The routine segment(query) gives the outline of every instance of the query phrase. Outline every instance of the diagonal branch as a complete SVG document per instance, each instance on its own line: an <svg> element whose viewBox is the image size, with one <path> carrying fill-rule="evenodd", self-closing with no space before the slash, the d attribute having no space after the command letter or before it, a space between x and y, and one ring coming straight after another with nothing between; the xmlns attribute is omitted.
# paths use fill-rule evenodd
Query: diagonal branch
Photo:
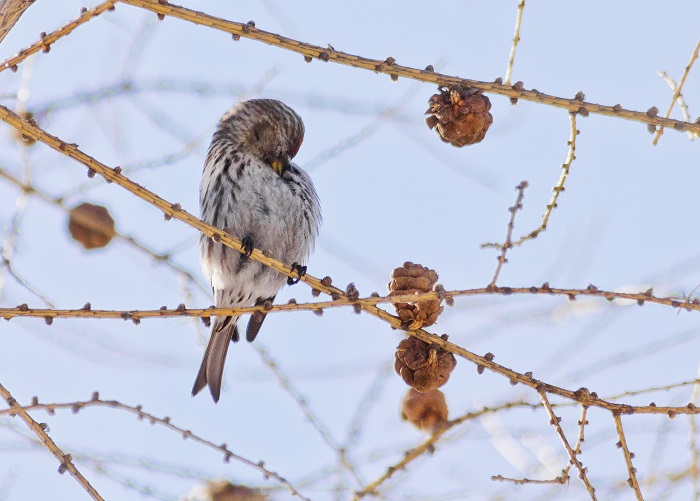
<svg viewBox="0 0 700 501"><path fill-rule="evenodd" d="M345 449L336 443L332 436L330 431L319 419L311 409L306 398L301 395L281 370L277 362L271 357L266 349L256 345L256 348L264 363L273 373L285 390L299 406L307 419L318 432L329 447L333 449L338 455L338 459L341 466L349 471L360 486L363 483L357 468L352 462L348 460Z"/></svg>
<svg viewBox="0 0 700 501"><path fill-rule="evenodd" d="M445 433L456 426L468 421L474 420L485 414L490 414L528 404L524 402L513 402L493 407L485 407L478 411L468 412L457 418L447 422L445 426L435 432L426 440L416 447L406 451L402 459L392 466L389 466L383 474L372 482L363 487L360 491L355 492L354 500L356 501L370 495L376 495L379 487L393 476L397 472L405 469L407 465L424 454L434 452L436 444Z"/></svg>
<svg viewBox="0 0 700 501"><path fill-rule="evenodd" d="M630 487L634 490L638 501L643 501L643 497L640 488L636 475L636 468L633 467L632 460L634 454L630 452L625 437L620 415L619 413L613 412L613 416L618 436L620 440L617 442L617 446L623 450L624 455L629 475L627 482Z"/></svg>
<svg viewBox="0 0 700 501"><path fill-rule="evenodd" d="M665 114L665 117L669 117L671 112L679 97L688 75L693 65L700 55L700 39L699 39L691 55L691 57L675 90L670 104ZM652 145L656 145L664 130L663 125L657 129Z"/></svg>
<svg viewBox="0 0 700 501"><path fill-rule="evenodd" d="M491 480L496 481L513 483L517 485L532 484L566 484L570 479L569 472L573 463L569 460L569 464L561 471L560 475L554 478L542 480L543 479L515 478L511 478L500 475L491 476ZM577 437L577 441L572 451L575 457L581 453L581 446L584 439L584 428L588 421L586 420L587 410L587 406L582 406L581 415L578 423L579 427L579 432Z"/></svg>
<svg viewBox="0 0 700 501"><path fill-rule="evenodd" d="M31 405L21 406L10 396L12 409L0 410L0 415L7 414L25 416L28 410L44 410L52 412L58 409L70 409L74 414L85 408L96 407L104 407L121 410L135 415L141 420L145 420L151 424L157 424L177 433L182 436L183 440L189 439L194 442L220 452L224 457L224 461L228 462L233 459L246 465L262 473L264 477L274 478L277 482L284 486L294 495L305 501L309 501L306 497L302 496L285 478L267 468L262 461L256 463L232 452L226 444L217 444L199 436L190 431L172 423L170 417L160 418L142 410L142 406L131 406L115 400L101 400L98 393L94 391L91 400L63 403L40 404L35 397ZM6 390L0 384L0 394L7 399L5 395Z"/></svg>
<svg viewBox="0 0 700 501"><path fill-rule="evenodd" d="M224 231L207 224L181 208L180 204L167 202L156 194L122 175L120 167L110 168L82 151L74 144L67 143L43 130L32 121L24 119L7 108L0 105L0 119L11 125L28 137L42 142L57 151L79 162L88 167L88 175L99 173L108 182L114 182L148 203L156 207L164 213L166 220L173 218L182 221L203 233L214 240L240 252L245 252L241 241ZM296 276L296 271L292 271L291 266L271 258L258 249L254 249L250 257L288 276ZM333 291L343 293L338 289L324 285L319 279L307 275L300 278L302 281L319 290L329 293Z"/></svg>
<svg viewBox="0 0 700 501"><path fill-rule="evenodd" d="M587 413L588 407L584 405L581 408L581 412L580 417L578 422L579 428L577 439L576 443L573 450L574 455L578 456L582 452L581 449L582 444L584 441L585 427L588 423L587 418ZM561 475L567 478L569 477L568 473L569 473L571 467L571 463L566 466Z"/></svg>
<svg viewBox="0 0 700 501"><path fill-rule="evenodd" d="M681 92L678 95L677 102L682 114L684 120L690 123L691 119L688 107ZM677 85L673 79L664 71L661 71L657 73L667 84L671 90L671 91L675 93L677 89ZM700 136L696 132L695 134L689 131L688 130L687 134L690 140L692 141Z"/></svg>
<svg viewBox="0 0 700 501"><path fill-rule="evenodd" d="M140 241L132 235L127 235L117 231L115 236L129 244L139 251L150 256L157 262L162 263L169 267L188 281L196 285L199 290L206 295L211 294L211 289L207 287L190 271L173 261L170 253L165 253L159 252ZM33 184L28 184L15 177L0 167L0 179L4 179L25 193L36 197L63 210L70 214L71 208L66 204L64 196L56 197L42 191Z"/></svg>
<svg viewBox="0 0 700 501"><path fill-rule="evenodd" d="M118 0L124 3L160 14L175 17L186 21L232 34L235 39L248 38L301 54L309 62L313 59L364 69L396 77L401 77L444 86L457 84L476 88L489 93L530 101L560 108L584 115L591 113L621 118L656 126L672 127L677 130L700 132L700 124L693 124L642 112L623 109L621 105L608 106L582 101L575 98L569 99L545 94L534 89L526 90L517 85L513 86L490 82L479 81L441 74L429 69L422 70L396 64L394 58L390 57L385 60L372 59L310 44L258 29L252 21L245 24L231 21L169 3L163 0Z"/></svg>
<svg viewBox="0 0 700 501"><path fill-rule="evenodd" d="M64 454L63 452L48 435L41 423L37 423L28 413L25 408L19 405L8 390L0 383L0 395L8 404L13 415L18 414L31 430L35 433L42 443L60 462L59 473L69 472L88 493L94 499L100 501L105 501L89 482L74 465L70 454Z"/></svg>
<svg viewBox="0 0 700 501"><path fill-rule="evenodd" d="M571 448L560 424L560 419L555 415L552 407L544 390L540 389L538 390L540 397L550 419L550 423L555 429L569 457L570 461L579 471L579 478L581 479L589 493L592 500L597 500L595 493L595 489L591 484L586 474L587 470L581 463L576 456L575 450Z"/></svg>
<svg viewBox="0 0 700 501"><path fill-rule="evenodd" d="M0 63L0 72L9 69L16 71L17 65L29 56L40 51L47 52L50 50L50 45L59 39L71 33L74 29L106 11L114 9L114 5L117 0L108 0L91 9L82 11L79 17L51 33L43 35L41 40L19 52L14 56Z"/></svg>
<svg viewBox="0 0 700 501"><path fill-rule="evenodd" d="M0 43L4 39L9 32L14 26L25 11L29 7L33 4L35 0L2 0L0 3Z"/></svg>

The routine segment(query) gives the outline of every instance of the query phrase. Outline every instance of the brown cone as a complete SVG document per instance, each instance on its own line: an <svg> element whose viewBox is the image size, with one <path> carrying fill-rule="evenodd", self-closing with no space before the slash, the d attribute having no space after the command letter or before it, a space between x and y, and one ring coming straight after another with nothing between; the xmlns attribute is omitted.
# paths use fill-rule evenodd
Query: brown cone
<svg viewBox="0 0 700 501"><path fill-rule="evenodd" d="M114 221L105 207L95 205L87 203L84 203L70 210L70 216L68 226L70 233L74 240L78 241L85 249L93 249L105 247L112 239L116 234Z"/></svg>
<svg viewBox="0 0 700 501"><path fill-rule="evenodd" d="M430 391L421 393L412 388L404 396L402 403L401 414L402 419L408 421L418 429L432 433L442 428L447 424L448 410L444 394L439 389L434 389Z"/></svg>
<svg viewBox="0 0 700 501"><path fill-rule="evenodd" d="M209 481L208 488L209 494L211 501L265 501L267 498L261 491L244 486L231 483L225 480Z"/></svg>
<svg viewBox="0 0 700 501"><path fill-rule="evenodd" d="M448 142L457 147L478 143L483 140L488 129L494 120L489 112L491 104L487 96L483 95L479 89L472 88L466 89L459 85L454 85L448 88L442 88L441 92L432 96L429 101L429 107L425 114L431 115L425 120L430 129L436 128L443 141Z"/></svg>
<svg viewBox="0 0 700 501"><path fill-rule="evenodd" d="M405 262L403 266L392 271L392 280L387 285L389 296L424 293L432 291L438 279L438 275L435 271L411 262ZM397 314L404 324L404 329L414 330L434 324L442 311L441 300L424 300L414 302L394 304Z"/></svg>
<svg viewBox="0 0 700 501"><path fill-rule="evenodd" d="M420 392L426 392L443 386L448 380L456 365L456 360L453 354L433 345L432 346L417 338L412 336L400 342L395 353L395 370L409 386Z"/></svg>

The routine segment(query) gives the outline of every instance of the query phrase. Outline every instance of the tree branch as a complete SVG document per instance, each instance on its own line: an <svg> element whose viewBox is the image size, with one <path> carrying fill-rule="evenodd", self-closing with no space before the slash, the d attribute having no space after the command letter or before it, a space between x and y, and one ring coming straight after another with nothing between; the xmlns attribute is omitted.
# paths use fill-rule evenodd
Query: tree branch
<svg viewBox="0 0 700 501"><path fill-rule="evenodd" d="M79 17L51 33L47 34L41 38L41 40L19 52L14 56L0 63L0 72L9 69L16 71L18 64L31 55L40 51L49 52L51 44L63 37L70 34L74 29L92 19L107 10L113 10L116 0L108 0L91 9L82 11Z"/></svg>
<svg viewBox="0 0 700 501"><path fill-rule="evenodd" d="M491 295L533 295L566 296L570 302L581 296L597 297L611 301L615 299L635 301L640 306L647 302L675 308L681 308L686 311L700 311L700 300L696 298L687 298L681 301L674 297L658 297L653 295L651 289L644 292L634 293L601 290L591 284L586 289L567 289L551 287L546 283L540 286L525 287L489 286L481 288L447 291L439 293L433 291L420 293L389 296L372 295L367 297L355 299L339 296L333 300L301 303L291 299L290 303L232 308L187 308L183 304L171 310L164 306L156 310L104 310L92 309L89 303L78 309L50 309L30 308L26 303L13 308L0 308L0 317L7 320L17 317L50 318L99 318L139 320L149 318L167 318L184 316L197 317L208 317L214 315L225 316L249 314L258 311L266 313L298 311L316 311L328 308L358 306L364 309L383 303L411 302L440 299L443 293L446 298Z"/></svg>
<svg viewBox="0 0 700 501"><path fill-rule="evenodd" d="M596 501L595 489L590 482L587 476L587 468L583 467L582 463L578 460L576 450L571 448L560 424L560 418L556 416L545 392L541 390L538 390L541 399L550 419L550 423L555 429L569 457L570 463L574 465L579 472L579 477L582 481L587 489L592 500Z"/></svg>
<svg viewBox="0 0 700 501"><path fill-rule="evenodd" d="M98 393L94 391L91 400L62 403L41 404L35 396L31 405L22 406L12 399L11 409L5 410L0 410L0 415L7 414L25 416L28 410L44 410L50 413L58 409L71 410L74 414L85 408L96 407L104 407L121 410L135 415L141 420L145 420L153 425L157 424L177 433L182 436L183 440L189 440L219 452L224 456L224 461L228 462L233 459L246 465L262 473L264 477L272 478L285 487L294 495L305 501L309 501L306 497L302 496L285 478L267 468L262 461L256 463L232 452L226 444L217 444L199 436L190 431L172 423L170 417L160 418L142 410L142 406L131 406L115 400L101 400ZM0 384L0 393L4 398L6 390Z"/></svg>
<svg viewBox="0 0 700 501"><path fill-rule="evenodd" d="M669 127L682 131L700 132L700 125L658 116L652 113L627 110L620 105L608 106L587 102L574 98L568 99L545 94L535 89L525 90L519 85L510 86L493 82L487 82L461 78L438 73L430 69L421 70L396 64L395 60L390 57L382 61L317 46L258 29L252 21L245 24L230 21L169 3L163 0L117 0L124 3L160 14L170 16L232 34L236 40L241 37L255 40L303 55L308 62L314 59L360 68L396 77L401 77L446 86L457 84L480 89L486 92L552 106L584 115L591 113L621 118L650 125Z"/></svg>
<svg viewBox="0 0 700 501"><path fill-rule="evenodd" d="M0 43L3 40L29 6L33 4L35 0L0 0Z"/></svg>
<svg viewBox="0 0 700 501"><path fill-rule="evenodd" d="M74 465L70 454L64 454L63 452L48 435L45 430L46 426L41 423L37 423L19 403L14 399L9 391L0 383L0 396L7 402L10 407L9 412L13 415L18 415L37 436L45 447L59 460L60 464L58 472L62 474L67 470L89 494L94 499L100 501L104 501L102 497Z"/></svg>

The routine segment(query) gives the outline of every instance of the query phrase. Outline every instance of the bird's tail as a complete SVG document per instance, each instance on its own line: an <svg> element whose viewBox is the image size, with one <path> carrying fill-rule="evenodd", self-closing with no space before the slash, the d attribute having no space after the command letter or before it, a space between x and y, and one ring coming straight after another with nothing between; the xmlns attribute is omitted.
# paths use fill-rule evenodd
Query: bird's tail
<svg viewBox="0 0 700 501"><path fill-rule="evenodd" d="M201 391L207 384L214 401L218 402L220 395L224 366L229 345L231 341L237 342L239 338L237 327L238 316L230 316L228 317L215 317L213 324L212 333L192 390L192 395L194 396Z"/></svg>

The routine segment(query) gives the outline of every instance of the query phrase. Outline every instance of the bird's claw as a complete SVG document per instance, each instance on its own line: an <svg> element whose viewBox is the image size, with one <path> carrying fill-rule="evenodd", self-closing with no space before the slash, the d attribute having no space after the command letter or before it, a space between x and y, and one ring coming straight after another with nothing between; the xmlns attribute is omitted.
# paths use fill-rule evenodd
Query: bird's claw
<svg viewBox="0 0 700 501"><path fill-rule="evenodd" d="M241 249L244 251L244 255L249 258L254 248L254 244L252 238L249 236L247 236L242 239Z"/></svg>
<svg viewBox="0 0 700 501"><path fill-rule="evenodd" d="M307 268L306 266L302 266L296 262L291 265L291 271L292 273L296 272L298 274L298 278L288 277L287 280L287 285L294 285L298 283L302 277L306 274Z"/></svg>

